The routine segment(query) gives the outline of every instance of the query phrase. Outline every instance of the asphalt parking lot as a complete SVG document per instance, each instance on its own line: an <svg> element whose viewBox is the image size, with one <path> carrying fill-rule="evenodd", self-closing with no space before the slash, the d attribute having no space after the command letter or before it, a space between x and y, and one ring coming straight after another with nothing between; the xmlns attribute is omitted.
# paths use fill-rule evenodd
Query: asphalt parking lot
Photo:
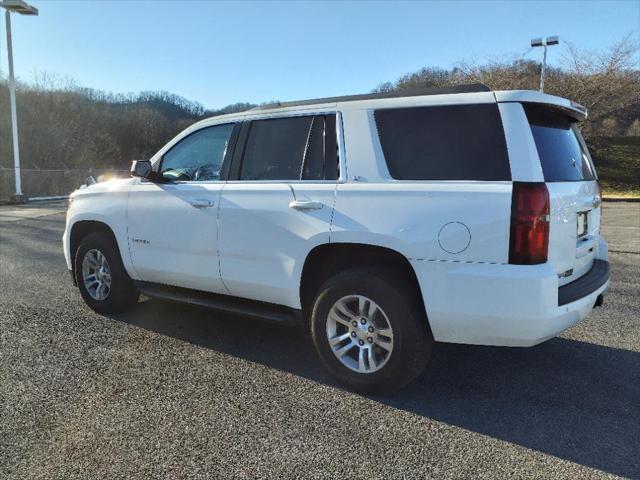
<svg viewBox="0 0 640 480"><path fill-rule="evenodd" d="M191 307L146 300L132 311L111 318L96 314L84 306L68 277L61 249L65 205L60 203L17 208L0 207L0 479L139 478L263 478L290 477L319 478L574 478L640 477L640 203L604 203L603 230L610 243L613 277L604 306L560 337L529 349L438 345L430 367L418 381L392 397L362 397L339 388L321 368L304 328L287 328Z"/></svg>

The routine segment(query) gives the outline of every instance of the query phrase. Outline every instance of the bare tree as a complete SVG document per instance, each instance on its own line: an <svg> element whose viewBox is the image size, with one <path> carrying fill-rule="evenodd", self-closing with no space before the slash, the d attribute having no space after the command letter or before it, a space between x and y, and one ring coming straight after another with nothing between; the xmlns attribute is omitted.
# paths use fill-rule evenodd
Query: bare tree
<svg viewBox="0 0 640 480"><path fill-rule="evenodd" d="M564 71L555 75L549 83L549 92L574 99L588 108L590 117L587 126L589 133L596 133L608 116L636 103L640 103L640 66L637 56L639 47L630 34L603 51L597 52L581 50L569 42L562 62L566 66Z"/></svg>
<svg viewBox="0 0 640 480"><path fill-rule="evenodd" d="M625 108L640 103L640 67L637 55L640 49L633 36L627 35L607 49L600 51L581 50L574 44L565 42L565 50L560 63L561 67L548 68L545 92L572 99L586 106L589 111L589 118L585 125L586 134L600 134L610 132L614 123L616 130L625 131L636 118L633 113L626 117ZM539 86L540 64L521 55L504 59L497 59L483 64L460 60L452 70L425 68L403 76L393 83L387 82L377 87L376 92L407 89L418 87L438 87L459 84L482 83L495 90L526 89L535 90Z"/></svg>

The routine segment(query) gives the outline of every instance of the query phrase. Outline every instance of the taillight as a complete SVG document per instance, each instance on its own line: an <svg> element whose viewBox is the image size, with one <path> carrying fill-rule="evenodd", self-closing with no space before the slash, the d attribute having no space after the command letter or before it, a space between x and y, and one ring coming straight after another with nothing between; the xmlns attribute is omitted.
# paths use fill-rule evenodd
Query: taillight
<svg viewBox="0 0 640 480"><path fill-rule="evenodd" d="M509 263L514 264L539 264L547 261L549 237L550 207L549 191L544 183L513 182L511 217Z"/></svg>

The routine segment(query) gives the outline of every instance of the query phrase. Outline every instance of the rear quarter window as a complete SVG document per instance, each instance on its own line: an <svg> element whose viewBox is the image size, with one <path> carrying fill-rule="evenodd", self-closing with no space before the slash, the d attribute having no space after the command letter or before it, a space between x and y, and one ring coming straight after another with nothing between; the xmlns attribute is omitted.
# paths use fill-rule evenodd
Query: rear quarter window
<svg viewBox="0 0 640 480"><path fill-rule="evenodd" d="M583 181L595 180L597 176L589 153L575 120L548 106L532 104L523 104L531 128L541 164L545 181L550 182Z"/></svg>
<svg viewBox="0 0 640 480"><path fill-rule="evenodd" d="M460 180L505 181L511 180L510 168L504 133L497 104L476 104L470 105L436 106L376 110L374 115L383 152L391 176L398 180Z"/></svg>

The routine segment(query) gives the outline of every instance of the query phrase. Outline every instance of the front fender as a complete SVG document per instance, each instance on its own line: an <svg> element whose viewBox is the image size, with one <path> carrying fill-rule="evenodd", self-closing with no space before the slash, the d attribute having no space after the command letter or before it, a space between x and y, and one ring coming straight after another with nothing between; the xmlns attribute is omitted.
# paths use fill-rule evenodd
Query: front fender
<svg viewBox="0 0 640 480"><path fill-rule="evenodd" d="M110 229L114 236L126 271L132 278L136 279L137 275L133 267L129 250L127 230L127 214L128 190L112 190L110 191L79 191L74 193L67 215L66 227L63 237L63 242L66 262L69 269L73 269L73 253L71 247L72 232L79 223L88 221L101 223Z"/></svg>

